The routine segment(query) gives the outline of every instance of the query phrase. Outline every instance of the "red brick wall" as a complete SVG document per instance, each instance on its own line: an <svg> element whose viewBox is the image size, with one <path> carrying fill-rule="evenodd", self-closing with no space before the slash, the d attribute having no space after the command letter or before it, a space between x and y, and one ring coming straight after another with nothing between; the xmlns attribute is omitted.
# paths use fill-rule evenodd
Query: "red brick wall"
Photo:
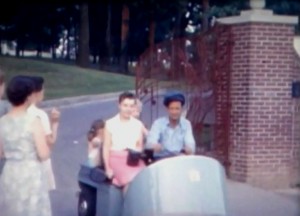
<svg viewBox="0 0 300 216"><path fill-rule="evenodd" d="M231 119L232 123L231 132L231 150L230 157L232 164L230 171L230 176L234 179L247 182L253 185L269 188L288 186L291 180L291 168L294 164L293 155L294 146L293 137L293 119L291 92L291 85L294 74L294 57L293 42L294 30L293 26L281 24L274 24L251 23L247 24L233 25L234 41L231 78L231 96L232 102Z"/></svg>
<svg viewBox="0 0 300 216"><path fill-rule="evenodd" d="M230 160L231 164L230 171L230 176L234 179L241 181L246 181L247 165L247 129L248 119L247 115L248 111L248 101L249 69L249 62L250 54L247 50L250 46L250 25L238 25L232 27L233 40L234 42L232 53L232 60L231 83L231 123L232 121L230 139L231 139L230 152Z"/></svg>
<svg viewBox="0 0 300 216"><path fill-rule="evenodd" d="M292 101L294 109L293 112L293 137L294 141L293 146L294 150L293 151L294 168L295 172L295 176L292 176L296 179L296 183L300 183L300 99L295 97ZM293 79L296 81L300 81L300 58L296 53L295 62L295 66L294 70Z"/></svg>

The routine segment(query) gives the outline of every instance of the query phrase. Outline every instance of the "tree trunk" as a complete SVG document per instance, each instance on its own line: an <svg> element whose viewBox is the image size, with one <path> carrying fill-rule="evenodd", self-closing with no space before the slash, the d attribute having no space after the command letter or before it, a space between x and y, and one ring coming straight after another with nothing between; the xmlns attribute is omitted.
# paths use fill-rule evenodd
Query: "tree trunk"
<svg viewBox="0 0 300 216"><path fill-rule="evenodd" d="M123 5L122 13L122 17L121 36L121 62L122 68L126 74L127 72L128 74L128 58L127 53L128 47L128 40L129 22L130 17L129 19L130 14L129 9L127 5Z"/></svg>
<svg viewBox="0 0 300 216"><path fill-rule="evenodd" d="M150 22L149 31L149 39L150 55L150 69L149 74L151 77L153 65L153 58L155 50L154 51L155 37L155 30L156 24L152 15Z"/></svg>
<svg viewBox="0 0 300 216"><path fill-rule="evenodd" d="M202 0L203 11L202 24L202 31L204 32L208 30L209 26L208 14L209 8L209 0Z"/></svg>
<svg viewBox="0 0 300 216"><path fill-rule="evenodd" d="M88 7L88 3L82 3L80 9L80 29L79 48L78 65L81 67L88 67L89 65L89 20Z"/></svg>
<svg viewBox="0 0 300 216"><path fill-rule="evenodd" d="M16 50L15 55L16 53L16 57L20 57L21 47L21 41L19 37L17 40Z"/></svg>
<svg viewBox="0 0 300 216"><path fill-rule="evenodd" d="M42 54L41 56L42 52L42 45L40 41L39 40L37 47L37 51L36 49L37 53L36 56L37 58L41 58Z"/></svg>
<svg viewBox="0 0 300 216"><path fill-rule="evenodd" d="M111 28L112 12L112 6L110 0L108 3L107 17L107 21L106 36L106 48L107 52L106 56L107 62L106 62L109 66L111 63L112 56L113 52L113 49L111 39Z"/></svg>
<svg viewBox="0 0 300 216"><path fill-rule="evenodd" d="M149 32L149 46L152 47L154 46L155 42L155 32L156 24L154 20L152 19L150 23Z"/></svg>
<svg viewBox="0 0 300 216"><path fill-rule="evenodd" d="M71 31L71 18L72 20L71 16L68 21L67 31L66 42L67 43L66 50L66 60L70 60L70 41L71 33L70 35Z"/></svg>
<svg viewBox="0 0 300 216"><path fill-rule="evenodd" d="M97 54L94 53L93 56L93 64L96 64L97 62Z"/></svg>
<svg viewBox="0 0 300 216"><path fill-rule="evenodd" d="M74 34L74 38L75 54L75 58L76 62L78 60L79 52L79 31L80 25L78 24L75 23L77 22L73 22Z"/></svg>
<svg viewBox="0 0 300 216"><path fill-rule="evenodd" d="M57 58L56 54L56 50L55 45L53 45L51 46L52 54L52 59L56 59Z"/></svg>

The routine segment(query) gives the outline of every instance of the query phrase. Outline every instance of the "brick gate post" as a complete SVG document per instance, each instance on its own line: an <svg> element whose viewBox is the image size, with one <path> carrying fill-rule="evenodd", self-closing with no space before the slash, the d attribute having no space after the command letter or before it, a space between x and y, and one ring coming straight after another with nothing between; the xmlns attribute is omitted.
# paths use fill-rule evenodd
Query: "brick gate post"
<svg viewBox="0 0 300 216"><path fill-rule="evenodd" d="M297 78L295 66L295 52L293 47L294 27L298 21L298 17L274 15L271 10L254 9L246 11L242 11L240 16L217 19L219 23L231 25L234 43L232 52L231 83L230 95L232 104L231 108L230 157L231 165L229 171L230 178L264 188L279 188L287 187L296 182L297 175L295 174L300 144L295 135L300 133L295 126L295 111L300 99L292 98L292 84Z"/></svg>

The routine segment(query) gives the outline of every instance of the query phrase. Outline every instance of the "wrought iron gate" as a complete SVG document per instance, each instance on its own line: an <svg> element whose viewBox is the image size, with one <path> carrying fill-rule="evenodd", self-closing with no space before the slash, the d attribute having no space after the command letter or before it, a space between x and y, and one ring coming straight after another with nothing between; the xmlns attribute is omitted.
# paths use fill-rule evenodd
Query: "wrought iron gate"
<svg viewBox="0 0 300 216"><path fill-rule="evenodd" d="M230 77L232 38L230 26L217 25L203 34L191 37L182 38L164 42L151 47L141 55L136 68L136 93L148 109L147 115L150 116L151 122L159 116L159 110L163 108L160 99L163 92L167 90L181 90L187 96L186 116L192 123L194 134L197 144L197 154L209 155L218 159L228 168L229 162L228 152L229 148L230 106Z"/></svg>

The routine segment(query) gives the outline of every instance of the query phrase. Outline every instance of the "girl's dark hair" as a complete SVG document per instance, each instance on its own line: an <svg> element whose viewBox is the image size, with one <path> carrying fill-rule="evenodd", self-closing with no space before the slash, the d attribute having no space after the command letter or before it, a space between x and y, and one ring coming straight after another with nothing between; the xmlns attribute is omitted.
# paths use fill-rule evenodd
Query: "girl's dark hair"
<svg viewBox="0 0 300 216"><path fill-rule="evenodd" d="M96 136L99 129L103 129L105 125L105 122L101 119L94 121L91 126L90 130L88 131L87 136L88 141L92 141Z"/></svg>
<svg viewBox="0 0 300 216"><path fill-rule="evenodd" d="M12 105L17 106L24 104L28 97L29 96L33 93L34 89L34 83L29 79L27 79L21 76L14 76L10 81L6 89L6 94L9 101Z"/></svg>

